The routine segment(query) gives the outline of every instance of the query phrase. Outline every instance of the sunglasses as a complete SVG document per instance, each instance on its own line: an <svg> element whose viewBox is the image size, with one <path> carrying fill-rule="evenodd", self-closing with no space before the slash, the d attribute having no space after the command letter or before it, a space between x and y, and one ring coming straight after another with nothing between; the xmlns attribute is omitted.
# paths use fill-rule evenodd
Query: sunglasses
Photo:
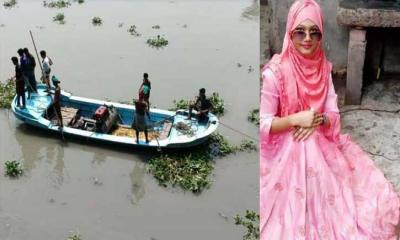
<svg viewBox="0 0 400 240"><path fill-rule="evenodd" d="M322 38L322 33L318 30L312 30L308 31L302 30L294 30L291 35L292 37L292 39L294 39L298 41L303 41L306 37L308 33L310 37L313 41L320 41Z"/></svg>

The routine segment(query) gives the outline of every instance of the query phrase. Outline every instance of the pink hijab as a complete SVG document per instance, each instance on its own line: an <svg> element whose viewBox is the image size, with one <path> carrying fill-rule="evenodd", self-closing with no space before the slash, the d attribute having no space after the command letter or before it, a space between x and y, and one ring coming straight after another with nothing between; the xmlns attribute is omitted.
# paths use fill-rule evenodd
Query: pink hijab
<svg viewBox="0 0 400 240"><path fill-rule="evenodd" d="M291 38L291 32L302 22L308 19L314 22L323 34L323 27L322 12L318 4L313 0L297 0L291 7L289 11L286 28L286 32L283 44L282 52L278 55L274 55L270 62L262 69L270 68L275 74L279 81L280 103L280 116L286 116L302 110L306 110L311 108L322 113L328 90L329 77L332 69L332 65L326 58L320 43L312 57L307 58L303 57L295 48Z"/></svg>

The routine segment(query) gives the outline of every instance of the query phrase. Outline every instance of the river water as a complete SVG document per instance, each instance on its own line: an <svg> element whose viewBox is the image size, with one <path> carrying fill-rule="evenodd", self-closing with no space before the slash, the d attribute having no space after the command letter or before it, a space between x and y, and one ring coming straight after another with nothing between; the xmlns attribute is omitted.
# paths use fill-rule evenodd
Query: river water
<svg viewBox="0 0 400 240"><path fill-rule="evenodd" d="M226 113L220 120L224 124L257 139L257 127L247 121L247 113L254 108L258 108L259 96L259 29L257 1L249 0L183 0L163 1L159 0L115 1L105 0L87 1L83 4L74 3L68 9L46 9L39 0L19 0L16 8L8 9L0 8L0 79L3 81L14 74L10 59L19 47L28 47L32 53L34 49L28 31L33 31L38 50L45 49L54 62L53 71L61 80L62 88L80 96L119 101L128 101L134 97L140 84L143 72L148 72L152 83L151 104L160 108L170 108L174 99L193 98L201 87L206 88L208 94L217 91L226 102ZM64 144L59 137L21 124L8 110L0 110L0 172L4 172L4 161L9 160L19 160L24 164L25 174L14 181L0 174L0 240L29 239L33 240L54 239L66 239L70 231L80 232L82 239L108 240L113 239L155 239L159 240L196 239L241 239L245 229L235 225L233 219L236 214L243 214L246 209L258 211L258 152L243 152L216 160L212 186L198 196L175 188L164 188L147 172L145 163L154 152L121 148L70 139ZM159 34L169 40L169 45L161 50L146 46L146 40ZM218 130L233 143L238 144L244 136L222 125ZM62 25L52 22L52 18L59 12L65 13L66 24ZM131 36L127 31L130 25L136 25L140 37ZM96 16L104 20L102 26L92 26L91 19ZM153 29L152 25L159 25L161 29Z"/></svg>

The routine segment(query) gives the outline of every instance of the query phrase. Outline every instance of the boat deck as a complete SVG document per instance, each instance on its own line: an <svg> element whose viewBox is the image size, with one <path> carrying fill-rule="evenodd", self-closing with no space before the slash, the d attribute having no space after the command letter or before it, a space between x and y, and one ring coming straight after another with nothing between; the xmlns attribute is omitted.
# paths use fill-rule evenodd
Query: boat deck
<svg viewBox="0 0 400 240"><path fill-rule="evenodd" d="M75 96L63 91L61 93L61 112L63 119L64 128L60 129L58 125L58 120L55 114L55 110L52 106L52 97L45 92L46 88L43 84L38 84L38 93L34 93L31 98L26 100L26 108L22 109L16 106L16 97L12 104L12 110L17 118L26 123L37 127L51 131L62 131L62 133L91 139L120 144L137 145L151 147L165 147L176 148L193 146L205 141L211 133L215 131L218 126L218 119L210 113L208 121L200 122L195 118L187 119L187 111L181 110L175 112L159 109L150 108L150 119L146 118L150 142L146 144L143 131L139 136L139 143L136 143L136 131L131 127L135 114L135 107L131 105L118 103ZM107 106L109 113L112 118L105 120L109 123L105 129L101 128L97 132L98 124L102 124L106 122L96 122L93 115L100 106Z"/></svg>

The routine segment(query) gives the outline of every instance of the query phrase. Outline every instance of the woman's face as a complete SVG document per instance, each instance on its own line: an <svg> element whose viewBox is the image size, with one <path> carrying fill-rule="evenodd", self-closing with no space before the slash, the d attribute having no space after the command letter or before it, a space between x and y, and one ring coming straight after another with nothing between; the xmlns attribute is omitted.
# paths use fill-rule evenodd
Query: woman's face
<svg viewBox="0 0 400 240"><path fill-rule="evenodd" d="M319 45L321 40L322 36L321 32L317 25L312 21L307 19L299 24L296 28L292 31L291 36L292 41L297 51L305 57L311 57Z"/></svg>

